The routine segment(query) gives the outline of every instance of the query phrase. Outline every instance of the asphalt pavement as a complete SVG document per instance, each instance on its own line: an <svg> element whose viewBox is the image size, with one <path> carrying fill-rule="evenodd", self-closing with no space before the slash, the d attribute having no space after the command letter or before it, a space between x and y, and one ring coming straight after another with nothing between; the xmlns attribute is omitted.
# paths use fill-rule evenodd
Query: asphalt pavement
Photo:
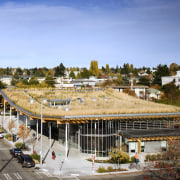
<svg viewBox="0 0 180 180"><path fill-rule="evenodd" d="M84 154L79 153L77 149L73 148L69 148L68 158L66 158L65 153L65 146L61 145L58 141L55 141L55 142L49 140L47 136L43 136L43 152L44 162L42 166L40 164L36 164L36 169L40 169L38 170L42 172L47 172L51 173L55 175L64 176L93 176L102 175L102 173L98 173L96 170L100 167L104 167L106 168L110 166L114 167L112 168L117 168L117 165L118 164L97 163L93 163L86 160L87 158L91 157L91 156ZM39 141L35 140L35 142L32 141L32 134L35 133L32 129L29 136L25 141L29 148L26 152L25 150L24 153L29 154L33 153L33 143L34 145L34 151L35 149L39 155L40 151L40 138ZM135 172L142 171L144 164L140 162L141 169L132 168L132 169L129 168L129 164L122 164L118 166L119 167L126 169L127 171L116 172L108 173L103 173L103 175L111 174L124 173L126 174ZM4 126L7 130L9 119L9 118L7 115L5 123L4 121ZM56 159L52 159L52 151L54 151L56 155ZM9 142L13 148L14 142ZM53 144L52 148L51 149L50 143L51 143L53 142ZM17 141L21 141L20 139Z"/></svg>

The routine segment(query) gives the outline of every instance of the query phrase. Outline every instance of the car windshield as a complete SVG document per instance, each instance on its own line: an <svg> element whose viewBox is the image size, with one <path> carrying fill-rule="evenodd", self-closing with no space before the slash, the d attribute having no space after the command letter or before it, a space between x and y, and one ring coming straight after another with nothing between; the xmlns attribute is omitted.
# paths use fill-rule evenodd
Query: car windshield
<svg viewBox="0 0 180 180"><path fill-rule="evenodd" d="M30 157L28 157L26 158L25 159L26 162L31 162L32 160L32 158Z"/></svg>

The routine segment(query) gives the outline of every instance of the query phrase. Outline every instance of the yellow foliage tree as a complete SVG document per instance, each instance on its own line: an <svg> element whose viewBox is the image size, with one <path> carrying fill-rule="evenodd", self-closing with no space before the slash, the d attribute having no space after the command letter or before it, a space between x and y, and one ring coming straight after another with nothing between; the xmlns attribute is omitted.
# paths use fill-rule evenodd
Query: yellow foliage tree
<svg viewBox="0 0 180 180"><path fill-rule="evenodd" d="M99 61L91 61L90 70L90 72L93 74L91 75L98 76L99 75L98 62Z"/></svg>
<svg viewBox="0 0 180 180"><path fill-rule="evenodd" d="M21 138L22 138L24 144L24 140L29 136L29 130L27 126L23 123L23 124L19 126L19 132L16 134Z"/></svg>

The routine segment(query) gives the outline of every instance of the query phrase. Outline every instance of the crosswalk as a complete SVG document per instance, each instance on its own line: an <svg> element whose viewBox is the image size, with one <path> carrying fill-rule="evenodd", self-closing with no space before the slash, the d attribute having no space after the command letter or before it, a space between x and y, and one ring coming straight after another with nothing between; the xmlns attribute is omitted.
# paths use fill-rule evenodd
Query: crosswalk
<svg viewBox="0 0 180 180"><path fill-rule="evenodd" d="M25 179L21 173L19 172L13 172L9 173L4 173L0 174L0 180L25 180ZM47 172L32 172L32 177L35 177L35 179L51 179L56 180L60 179L60 177L53 175Z"/></svg>

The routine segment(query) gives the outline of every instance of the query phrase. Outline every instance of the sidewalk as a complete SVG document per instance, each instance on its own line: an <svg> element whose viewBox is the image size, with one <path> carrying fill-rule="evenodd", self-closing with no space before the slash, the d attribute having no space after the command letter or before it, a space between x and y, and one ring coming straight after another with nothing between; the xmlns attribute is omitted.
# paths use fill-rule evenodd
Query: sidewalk
<svg viewBox="0 0 180 180"><path fill-rule="evenodd" d="M121 164L120 167L121 168L127 169L129 171L122 171L110 173L97 173L96 171L99 167L103 167L108 168L106 167L110 166L114 168L118 168L116 164L98 163L94 163L94 168L92 162L90 162L86 160L89 156L88 157L84 154L79 153L77 149L71 148L69 150L69 154L67 159L66 160L65 151L65 147L62 145L57 141L55 141L52 147L52 149L50 149L50 142L48 138L49 137L43 136L43 157L45 157L44 163L43 164L41 168L40 164L36 164L36 168L40 170L41 171L47 171L55 175L68 176L80 176L101 175L105 174L124 173L136 172L140 171L136 169L129 169L129 164ZM24 142L28 145L29 149L28 151L22 151L25 153L29 154L33 153L32 142L30 138L28 140L28 138ZM35 149L39 155L40 151L40 138L39 141L35 144ZM8 126L9 118L7 115L6 120L4 124L5 129L9 129L7 128ZM56 157L54 161L52 158L52 151L54 151L56 155ZM30 136L28 137L31 137L34 132L34 130L30 130ZM8 142L13 146L14 146L14 142ZM143 168L143 163L141 165ZM20 141L22 140L17 140ZM53 139L52 142L53 144Z"/></svg>

